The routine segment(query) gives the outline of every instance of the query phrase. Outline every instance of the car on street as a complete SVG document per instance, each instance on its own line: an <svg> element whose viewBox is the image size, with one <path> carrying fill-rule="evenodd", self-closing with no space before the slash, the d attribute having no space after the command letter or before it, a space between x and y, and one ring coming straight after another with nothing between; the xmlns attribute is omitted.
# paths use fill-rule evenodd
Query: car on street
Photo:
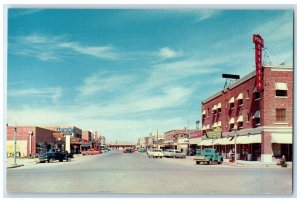
<svg viewBox="0 0 300 202"><path fill-rule="evenodd" d="M162 149L151 149L147 151L147 155L150 159L151 157L154 158L162 158L164 156L163 153Z"/></svg>
<svg viewBox="0 0 300 202"><path fill-rule="evenodd" d="M103 153L99 150L93 149L89 149L85 151L82 151L82 155L93 155L99 154Z"/></svg>
<svg viewBox="0 0 300 202"><path fill-rule="evenodd" d="M146 150L146 149L143 148L139 148L137 151L142 153L147 151Z"/></svg>
<svg viewBox="0 0 300 202"><path fill-rule="evenodd" d="M196 163L197 164L203 163L210 164L216 163L221 164L223 161L223 156L219 155L219 154L216 149L212 148L205 148L205 149L198 151L201 153L198 153L194 156L194 160Z"/></svg>
<svg viewBox="0 0 300 202"><path fill-rule="evenodd" d="M186 155L182 152L178 150L170 149L168 149L163 152L164 156L164 157L171 158L186 158Z"/></svg>
<svg viewBox="0 0 300 202"><path fill-rule="evenodd" d="M134 149L130 148L125 148L123 151L123 153L133 153L134 151Z"/></svg>
<svg viewBox="0 0 300 202"><path fill-rule="evenodd" d="M53 161L57 160L61 162L64 160L69 161L70 157L69 159L68 154L58 151L48 151L50 152L40 153L37 159L37 163L47 162L50 163L55 162Z"/></svg>

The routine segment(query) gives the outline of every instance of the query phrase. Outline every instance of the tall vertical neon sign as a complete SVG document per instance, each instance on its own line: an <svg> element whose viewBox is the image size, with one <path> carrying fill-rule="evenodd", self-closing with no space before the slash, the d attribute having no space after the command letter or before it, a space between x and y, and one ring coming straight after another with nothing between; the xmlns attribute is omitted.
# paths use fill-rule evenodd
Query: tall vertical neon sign
<svg viewBox="0 0 300 202"><path fill-rule="evenodd" d="M255 54L256 72L256 87L258 92L261 92L263 88L263 81L262 76L263 78L262 71L262 49L264 46L264 41L260 35L256 34L254 34L253 37L253 42L255 45Z"/></svg>

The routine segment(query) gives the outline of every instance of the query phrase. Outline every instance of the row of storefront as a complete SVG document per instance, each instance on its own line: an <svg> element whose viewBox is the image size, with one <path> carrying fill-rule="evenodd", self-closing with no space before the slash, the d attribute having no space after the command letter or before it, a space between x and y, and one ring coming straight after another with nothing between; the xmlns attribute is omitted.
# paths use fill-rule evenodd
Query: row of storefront
<svg viewBox="0 0 300 202"><path fill-rule="evenodd" d="M84 131L74 126L63 127L59 126L17 126L19 127L11 126L7 126L7 130L6 149L7 156L13 156L15 148L15 141L16 143L16 155L22 157L36 157L40 153L46 152L50 149L56 149L61 151L65 151L71 153L78 154L85 150L92 148L100 149L101 145L105 144L105 138L99 136L97 131Z"/></svg>

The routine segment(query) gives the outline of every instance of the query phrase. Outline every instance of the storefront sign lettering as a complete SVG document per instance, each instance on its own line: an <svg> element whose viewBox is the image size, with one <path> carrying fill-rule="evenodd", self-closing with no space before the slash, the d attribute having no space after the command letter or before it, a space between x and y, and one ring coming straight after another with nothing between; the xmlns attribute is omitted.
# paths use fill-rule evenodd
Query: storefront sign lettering
<svg viewBox="0 0 300 202"><path fill-rule="evenodd" d="M256 34L257 35L253 35L253 42L255 45L255 54L256 72L256 87L258 92L261 92L263 88L262 71L262 49L264 46L264 41L261 37L260 35Z"/></svg>
<svg viewBox="0 0 300 202"><path fill-rule="evenodd" d="M222 129L221 127L217 127L214 129L209 129L205 131L204 132L207 138L214 139L221 138L222 136Z"/></svg>

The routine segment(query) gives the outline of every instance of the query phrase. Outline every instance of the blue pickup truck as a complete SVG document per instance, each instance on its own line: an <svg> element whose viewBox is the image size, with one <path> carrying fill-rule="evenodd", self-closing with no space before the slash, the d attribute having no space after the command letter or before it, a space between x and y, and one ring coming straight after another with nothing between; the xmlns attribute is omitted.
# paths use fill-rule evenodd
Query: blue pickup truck
<svg viewBox="0 0 300 202"><path fill-rule="evenodd" d="M205 149L196 151L196 155L194 156L194 160L196 163L197 164L204 163L211 164L216 163L221 164L223 161L223 156L219 155L215 148L206 148Z"/></svg>

